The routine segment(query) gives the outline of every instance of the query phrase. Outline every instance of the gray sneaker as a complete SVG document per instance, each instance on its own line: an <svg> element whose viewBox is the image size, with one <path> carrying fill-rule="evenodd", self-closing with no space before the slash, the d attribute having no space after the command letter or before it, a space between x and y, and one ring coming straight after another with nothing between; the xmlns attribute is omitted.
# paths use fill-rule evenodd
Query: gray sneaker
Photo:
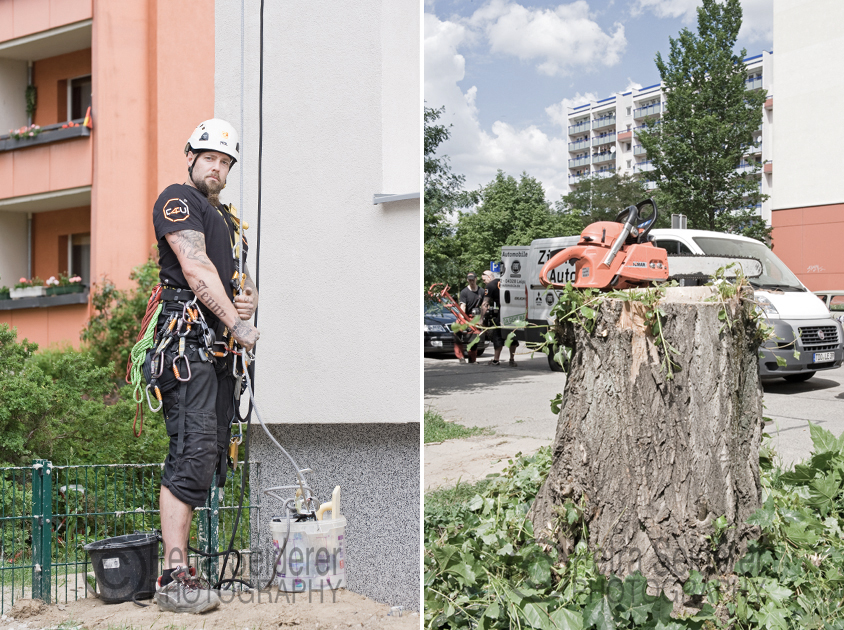
<svg viewBox="0 0 844 630"><path fill-rule="evenodd" d="M154 598L161 610L169 612L199 614L217 608L221 602L218 593L210 588L199 579L192 574L192 570L187 567L177 566L172 573L173 581L162 587L158 581Z"/></svg>

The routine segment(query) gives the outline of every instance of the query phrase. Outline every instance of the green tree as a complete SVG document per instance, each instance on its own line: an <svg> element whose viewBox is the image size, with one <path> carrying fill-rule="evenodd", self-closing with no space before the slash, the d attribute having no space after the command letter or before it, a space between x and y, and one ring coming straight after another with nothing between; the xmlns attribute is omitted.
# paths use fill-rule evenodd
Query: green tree
<svg viewBox="0 0 844 630"><path fill-rule="evenodd" d="M424 277L426 288L435 282L445 282L452 284L459 281L461 274L456 259L458 252L455 239L454 214L457 209L470 206L477 202L478 193L464 191L465 176L453 173L447 155L437 155L438 147L450 137L450 127L436 123L445 110L444 106L438 109L425 107L424 114L424 246L425 264Z"/></svg>
<svg viewBox="0 0 844 630"><path fill-rule="evenodd" d="M121 291L107 278L95 285L92 300L95 313L87 323L81 334L81 339L86 342L96 364L100 366L113 365L115 379L122 379L125 375L125 369L128 358L137 338L152 288L159 282L157 261L150 257L144 264L134 268L129 278L137 283L137 287Z"/></svg>
<svg viewBox="0 0 844 630"><path fill-rule="evenodd" d="M523 172L519 181L499 170L495 179L482 189L480 204L474 212L461 212L458 222L456 235L460 250L461 274L471 271L478 273L489 268L489 262L501 260L501 246L529 245L533 239L580 234L582 222L577 213L563 214L553 211L546 200L542 183Z"/></svg>
<svg viewBox="0 0 844 630"><path fill-rule="evenodd" d="M665 88L666 104L661 123L639 131L637 135L655 168L645 174L648 180L657 182L670 207L688 217L689 227L744 234L757 238L769 236L770 231L756 214L755 206L768 198L760 193L757 175L761 164L741 173L736 170L753 141L753 133L760 125L765 94L763 90L745 90L746 70L743 62L746 52L732 53L743 20L740 0L705 0L697 10L697 34L684 28L677 39L670 38L670 51L666 62L658 52L655 61Z"/></svg>
<svg viewBox="0 0 844 630"><path fill-rule="evenodd" d="M561 198L555 205L558 212L564 215L580 216L583 228L597 221L614 221L622 210L652 196L645 188L644 182L632 175L622 175L615 173L606 177L595 175L582 179L576 189ZM660 220L660 227L666 224Z"/></svg>

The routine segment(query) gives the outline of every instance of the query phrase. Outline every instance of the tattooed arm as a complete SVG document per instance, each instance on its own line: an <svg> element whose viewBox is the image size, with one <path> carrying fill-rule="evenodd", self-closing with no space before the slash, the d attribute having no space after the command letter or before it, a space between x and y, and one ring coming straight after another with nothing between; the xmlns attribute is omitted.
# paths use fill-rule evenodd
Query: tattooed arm
<svg viewBox="0 0 844 630"><path fill-rule="evenodd" d="M248 266L244 265L246 276L243 293L235 297L235 306L241 319L246 320L251 318L258 305L258 293L257 288L249 273Z"/></svg>
<svg viewBox="0 0 844 630"><path fill-rule="evenodd" d="M235 306L231 301L219 278L217 270L206 254L204 233L191 230L183 230L167 234L166 239L179 261L183 273L189 285L200 301L230 329L238 343L250 350L259 337L258 330L246 322L242 321Z"/></svg>

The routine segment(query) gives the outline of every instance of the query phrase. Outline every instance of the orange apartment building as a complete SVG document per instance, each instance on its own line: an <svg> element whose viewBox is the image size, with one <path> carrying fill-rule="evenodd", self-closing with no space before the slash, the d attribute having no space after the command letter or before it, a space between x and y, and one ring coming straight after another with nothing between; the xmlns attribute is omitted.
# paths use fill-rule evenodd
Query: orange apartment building
<svg viewBox="0 0 844 630"><path fill-rule="evenodd" d="M0 286L13 286L22 277L44 279L64 273L80 275L88 287L106 277L122 289L130 285L129 272L147 258L155 241L150 214L153 202L165 186L185 179L184 144L197 123L214 116L214 0L0 0ZM79 344L79 334L90 313L90 290L83 293L0 301L0 320L18 328L19 335L44 346L59 343ZM32 123L41 126L41 134L29 139L12 139L7 132ZM36 109L30 116L27 111L27 88L30 84L36 89ZM93 128L66 125L70 120L81 124L90 105Z"/></svg>

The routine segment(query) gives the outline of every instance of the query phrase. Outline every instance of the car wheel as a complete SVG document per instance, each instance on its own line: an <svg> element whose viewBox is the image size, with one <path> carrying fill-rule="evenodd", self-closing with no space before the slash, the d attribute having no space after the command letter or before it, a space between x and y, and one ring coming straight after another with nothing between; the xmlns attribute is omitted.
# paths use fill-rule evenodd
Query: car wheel
<svg viewBox="0 0 844 630"><path fill-rule="evenodd" d="M817 373L814 371L810 371L812 372L807 372L798 374L788 375L783 377L787 382L796 383L803 382L813 377Z"/></svg>

